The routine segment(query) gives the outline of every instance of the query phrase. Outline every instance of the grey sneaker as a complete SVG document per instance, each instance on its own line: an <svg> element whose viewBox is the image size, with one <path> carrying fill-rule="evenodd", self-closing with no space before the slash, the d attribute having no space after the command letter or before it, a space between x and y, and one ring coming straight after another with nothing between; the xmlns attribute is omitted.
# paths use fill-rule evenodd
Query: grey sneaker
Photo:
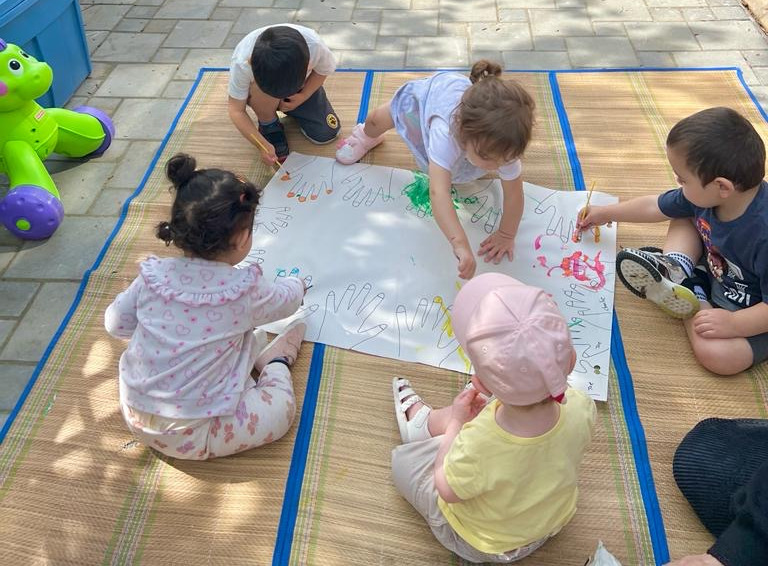
<svg viewBox="0 0 768 566"><path fill-rule="evenodd" d="M617 274L624 285L637 296L647 299L659 306L663 311L674 318L685 319L692 317L700 308L700 302L691 289L682 284L688 277L681 265L674 259L665 255L655 248L634 249L626 247L616 255Z"/></svg>

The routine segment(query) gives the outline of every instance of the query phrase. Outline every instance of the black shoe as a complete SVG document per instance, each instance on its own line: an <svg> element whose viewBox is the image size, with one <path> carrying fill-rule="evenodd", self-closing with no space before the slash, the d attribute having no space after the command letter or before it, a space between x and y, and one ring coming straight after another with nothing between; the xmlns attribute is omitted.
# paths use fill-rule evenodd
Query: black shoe
<svg viewBox="0 0 768 566"><path fill-rule="evenodd" d="M265 126L261 124L259 126L259 133L266 138L268 142L274 146L278 161L278 162L283 163L289 154L289 147L282 123L278 119L273 123Z"/></svg>

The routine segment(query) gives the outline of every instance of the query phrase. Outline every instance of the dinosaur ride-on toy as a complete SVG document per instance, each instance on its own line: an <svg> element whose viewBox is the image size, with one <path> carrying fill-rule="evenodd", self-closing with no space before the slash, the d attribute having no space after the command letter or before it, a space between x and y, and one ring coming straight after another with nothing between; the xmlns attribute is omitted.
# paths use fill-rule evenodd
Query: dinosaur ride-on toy
<svg viewBox="0 0 768 566"><path fill-rule="evenodd" d="M51 87L53 76L51 67L26 53L20 47L0 40L0 173L6 173L10 182L10 190L0 202L0 220L10 232L23 239L39 240L50 237L62 221L64 212L57 187L42 162L53 152L76 158L101 155L109 146L115 133L112 121L105 113L95 108L83 106L70 110L59 108L43 108L34 101Z"/></svg>

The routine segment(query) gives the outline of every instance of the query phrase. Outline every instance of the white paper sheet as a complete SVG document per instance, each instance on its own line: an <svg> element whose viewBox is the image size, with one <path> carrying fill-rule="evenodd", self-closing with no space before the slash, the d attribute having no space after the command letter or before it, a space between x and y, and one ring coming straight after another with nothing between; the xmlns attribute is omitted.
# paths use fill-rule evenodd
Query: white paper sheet
<svg viewBox="0 0 768 566"><path fill-rule="evenodd" d="M254 225L254 248L244 263L260 263L266 278L295 275L312 282L303 307L293 318L304 317L308 326L306 339L386 357L423 363L467 373L471 372L471 365L451 333L449 310L462 281L457 275L457 263L450 247L432 217L414 208L402 189L414 179L412 171L362 164L343 166L331 159L292 153L284 165L292 179L283 181L278 173L267 186ZM525 183L525 210L516 240L515 260L495 265L478 258L478 273L498 271L550 292L570 324L578 361L570 382L599 401L607 398L615 272L616 228L603 227L599 244L591 233L584 233L580 244L571 241L576 215L587 199L587 193L557 191ZM497 228L501 214L501 188L498 180L486 180L458 186L460 219L474 249ZM616 197L594 191L591 203L604 204L617 201ZM289 321L282 321L265 327L277 333Z"/></svg>

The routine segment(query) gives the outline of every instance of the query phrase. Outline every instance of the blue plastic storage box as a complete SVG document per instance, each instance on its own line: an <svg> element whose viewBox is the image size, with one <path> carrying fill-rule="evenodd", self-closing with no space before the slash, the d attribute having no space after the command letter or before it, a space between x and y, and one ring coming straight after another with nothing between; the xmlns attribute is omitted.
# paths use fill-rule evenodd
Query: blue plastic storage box
<svg viewBox="0 0 768 566"><path fill-rule="evenodd" d="M88 47L84 32L79 3L75 0L0 0L0 37L7 42L16 44L33 56L48 63L53 68L53 83L51 89L36 100L44 107L63 107L91 70Z"/></svg>

